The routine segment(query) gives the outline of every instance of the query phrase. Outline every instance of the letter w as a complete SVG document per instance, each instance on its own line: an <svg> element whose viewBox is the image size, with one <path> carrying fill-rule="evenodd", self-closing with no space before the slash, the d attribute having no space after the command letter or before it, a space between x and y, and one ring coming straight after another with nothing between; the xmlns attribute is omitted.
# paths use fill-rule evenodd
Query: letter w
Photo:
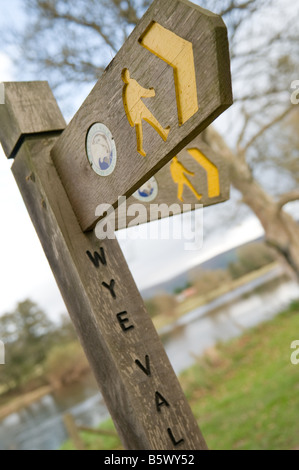
<svg viewBox="0 0 299 470"><path fill-rule="evenodd" d="M102 248L100 248L100 255L98 252L94 252L94 255L91 254L90 251L85 252L88 256L90 260L94 265L97 268L99 268L101 262L102 265L107 265L104 249Z"/></svg>

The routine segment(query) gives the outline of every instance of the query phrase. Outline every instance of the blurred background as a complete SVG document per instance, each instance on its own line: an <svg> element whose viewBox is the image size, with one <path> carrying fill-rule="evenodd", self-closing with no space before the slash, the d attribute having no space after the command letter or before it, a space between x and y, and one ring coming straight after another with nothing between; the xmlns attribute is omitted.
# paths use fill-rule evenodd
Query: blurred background
<svg viewBox="0 0 299 470"><path fill-rule="evenodd" d="M234 105L203 133L203 140L229 164L232 184L231 201L203 210L203 247L197 251L186 252L183 240L144 240L145 227L134 228L134 237L118 236L127 261L208 444L211 449L295 449L299 447L299 359L291 362L291 344L299 338L299 104L299 25L299 4L289 0L199 0L194 3L222 15L228 27L230 41L234 95ZM2 222L0 236L0 339L5 343L6 365L0 365L0 449L51 450L62 448L111 449L121 446L69 319L63 302L10 170L11 165L0 148L0 209ZM2 0L0 6L0 81L48 80L66 120L70 120L150 4L149 0L31 0ZM163 230L163 221L156 224Z"/></svg>

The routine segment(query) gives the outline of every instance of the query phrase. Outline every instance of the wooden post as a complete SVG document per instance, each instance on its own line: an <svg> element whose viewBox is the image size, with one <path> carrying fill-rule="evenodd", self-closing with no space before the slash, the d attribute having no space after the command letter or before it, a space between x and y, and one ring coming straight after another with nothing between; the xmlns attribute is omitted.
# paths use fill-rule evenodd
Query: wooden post
<svg viewBox="0 0 299 470"><path fill-rule="evenodd" d="M15 159L12 170L76 329L124 447L133 450L199 450L207 447L178 381L132 277L117 240L98 241L93 232L83 233L49 154L57 139L57 130L62 128L63 119L47 83L23 83L15 84L7 83L5 87L5 105L0 105L0 129L6 127L0 137L7 156L15 155ZM26 138L21 125L27 118L31 120L30 133ZM38 131L34 135L34 125Z"/></svg>
<svg viewBox="0 0 299 470"><path fill-rule="evenodd" d="M70 437L74 444L76 450L78 450L82 451L86 450L84 443L80 435L79 430L72 415L70 414L65 414L63 418L66 429Z"/></svg>

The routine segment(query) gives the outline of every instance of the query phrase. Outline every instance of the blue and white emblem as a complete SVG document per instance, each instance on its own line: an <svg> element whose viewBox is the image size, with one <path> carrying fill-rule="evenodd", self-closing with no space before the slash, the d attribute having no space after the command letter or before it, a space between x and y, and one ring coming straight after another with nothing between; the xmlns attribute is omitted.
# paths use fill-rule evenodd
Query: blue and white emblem
<svg viewBox="0 0 299 470"><path fill-rule="evenodd" d="M93 170L100 176L108 176L112 174L115 168L117 160L117 153L114 139L109 129L103 124L97 123L92 125L87 134L86 143L86 151L89 162Z"/></svg>
<svg viewBox="0 0 299 470"><path fill-rule="evenodd" d="M152 178L138 189L133 195L136 199L142 202L151 202L155 200L158 194L158 185L157 181L155 177L152 177Z"/></svg>

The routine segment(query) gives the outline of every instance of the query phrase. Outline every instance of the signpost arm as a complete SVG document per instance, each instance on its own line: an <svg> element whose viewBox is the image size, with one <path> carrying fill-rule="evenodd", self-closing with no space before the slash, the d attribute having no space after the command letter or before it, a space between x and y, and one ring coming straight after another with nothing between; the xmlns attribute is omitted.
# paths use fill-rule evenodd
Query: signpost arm
<svg viewBox="0 0 299 470"><path fill-rule="evenodd" d="M83 233L80 227L49 153L57 140L57 131L62 129L63 118L47 83L38 87L41 97L34 95L35 83L7 83L5 87L5 105L0 105L0 128L5 128L5 133L0 131L0 137L7 156L15 156L12 170L77 332L123 444L127 450L201 450L207 447L178 381L132 277L117 240L97 240L93 232ZM30 132L27 136L23 133L21 123L29 112L31 121ZM45 101L46 106L35 106L41 99ZM37 134L34 133L33 117L36 122ZM16 123L20 125L16 136ZM56 118L58 126L52 125ZM49 119L49 133L46 127Z"/></svg>

